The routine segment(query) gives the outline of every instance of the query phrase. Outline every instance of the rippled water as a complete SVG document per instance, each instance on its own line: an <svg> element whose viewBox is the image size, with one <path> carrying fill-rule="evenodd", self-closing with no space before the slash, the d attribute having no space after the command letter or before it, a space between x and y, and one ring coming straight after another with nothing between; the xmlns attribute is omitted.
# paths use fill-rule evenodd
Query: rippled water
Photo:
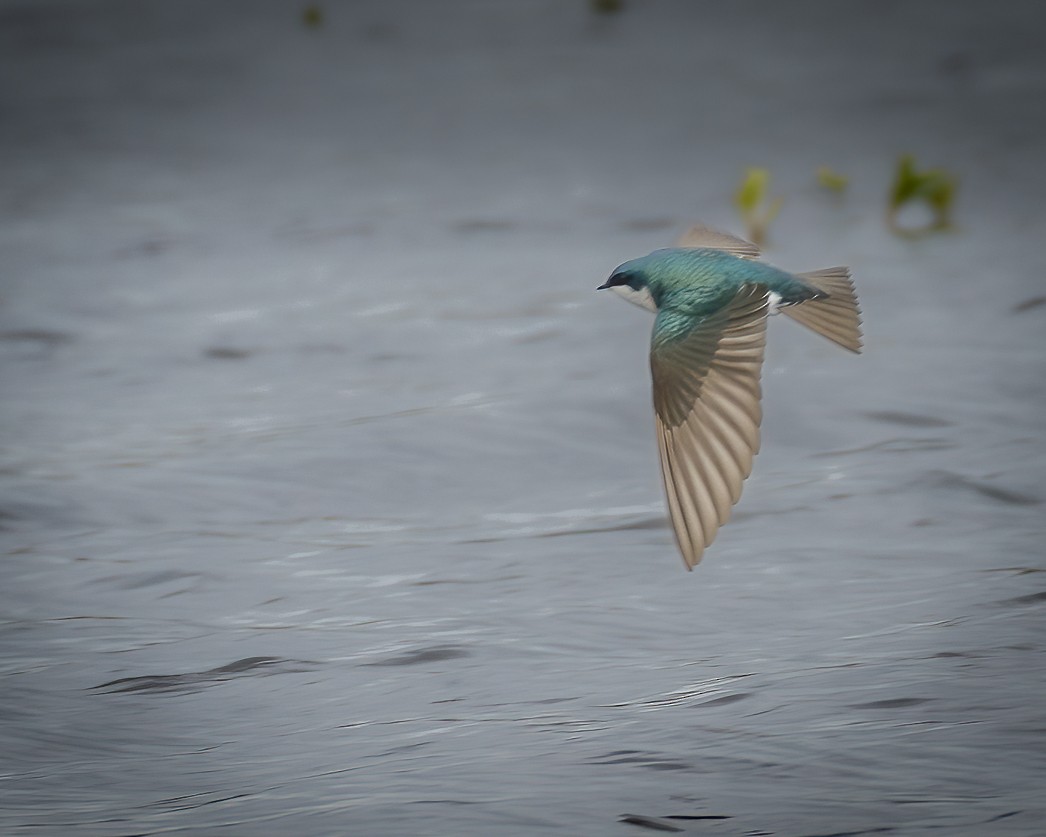
<svg viewBox="0 0 1046 837"><path fill-rule="evenodd" d="M1046 64L1034 40L1035 4L998 5L988 21L974 5L640 5L600 18L581 3L462 3L331 3L318 30L303 26L294 4L4 2L0 7L3 199L0 347L3 359L0 830L9 835L281 834L637 834L650 829L721 835L1040 834L1045 815L1043 501L1044 317L1041 156ZM786 202L767 257L788 269L851 264L866 312L867 353L857 358L775 319L765 376L765 445L735 517L694 573L685 573L664 520L649 406L645 314L592 291L618 262L669 242L692 219L735 227L729 195L745 164L769 165ZM895 155L903 150L962 174L958 230L911 241L886 232L881 205ZM812 172L826 161L853 178L842 201L817 192Z"/></svg>

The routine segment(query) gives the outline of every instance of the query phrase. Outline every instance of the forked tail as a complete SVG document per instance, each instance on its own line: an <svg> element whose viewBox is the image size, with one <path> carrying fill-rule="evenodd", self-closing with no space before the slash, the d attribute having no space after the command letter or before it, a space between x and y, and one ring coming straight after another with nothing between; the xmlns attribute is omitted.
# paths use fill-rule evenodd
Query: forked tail
<svg viewBox="0 0 1046 837"><path fill-rule="evenodd" d="M839 266L796 275L805 283L823 292L826 296L807 300L797 304L784 306L779 309L796 321L854 353L860 353L862 344L860 308L848 268Z"/></svg>

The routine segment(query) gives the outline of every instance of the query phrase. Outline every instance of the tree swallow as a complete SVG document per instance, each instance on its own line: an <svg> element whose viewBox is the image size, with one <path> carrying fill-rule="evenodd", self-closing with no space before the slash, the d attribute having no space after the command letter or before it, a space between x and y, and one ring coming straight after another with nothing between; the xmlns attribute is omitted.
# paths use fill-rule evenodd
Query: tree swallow
<svg viewBox="0 0 1046 837"><path fill-rule="evenodd" d="M650 358L657 437L665 492L675 538L687 568L692 570L732 512L759 448L759 428L762 416L760 379L768 315L779 311L848 350L859 354L862 345L860 311L848 268L840 266L796 275L755 260L760 254L755 244L700 225L690 230L677 245L621 264L598 290L610 288L630 301L655 313Z"/></svg>

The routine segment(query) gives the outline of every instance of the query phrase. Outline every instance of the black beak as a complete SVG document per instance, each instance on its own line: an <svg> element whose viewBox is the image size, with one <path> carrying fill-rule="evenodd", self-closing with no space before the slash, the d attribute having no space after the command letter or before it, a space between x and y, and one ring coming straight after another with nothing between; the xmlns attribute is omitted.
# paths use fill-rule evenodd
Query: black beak
<svg viewBox="0 0 1046 837"><path fill-rule="evenodd" d="M603 284L596 289L598 290L602 290L626 284L628 280L628 276L624 273L614 272Z"/></svg>

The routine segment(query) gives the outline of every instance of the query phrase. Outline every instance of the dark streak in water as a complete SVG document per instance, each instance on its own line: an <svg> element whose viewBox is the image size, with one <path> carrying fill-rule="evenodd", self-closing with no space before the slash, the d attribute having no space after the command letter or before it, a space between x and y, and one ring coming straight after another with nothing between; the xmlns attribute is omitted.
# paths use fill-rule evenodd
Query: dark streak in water
<svg viewBox="0 0 1046 837"><path fill-rule="evenodd" d="M42 346L51 347L66 344L72 341L71 335L63 332L41 329L23 329L0 332L0 341L9 342L15 342L34 343Z"/></svg>
<svg viewBox="0 0 1046 837"><path fill-rule="evenodd" d="M934 488L958 488L971 490L993 500L1013 505L1036 505L1041 502L1039 498L1033 496L997 486L957 474L952 471L930 471L922 482L927 482Z"/></svg>
<svg viewBox="0 0 1046 837"><path fill-rule="evenodd" d="M219 346L206 349L203 353L204 357L209 359L226 360L240 360L248 358L253 354L250 350Z"/></svg>
<svg viewBox="0 0 1046 837"><path fill-rule="evenodd" d="M509 582L518 580L523 577L519 575L510 575L491 578L458 578L436 579L428 579L414 582L412 586L423 587L428 586L451 585L487 585L493 582Z"/></svg>
<svg viewBox="0 0 1046 837"><path fill-rule="evenodd" d="M740 701L750 696L750 693L737 693L716 698L696 704L697 707L713 707L726 705Z"/></svg>
<svg viewBox="0 0 1046 837"><path fill-rule="evenodd" d="M1012 311L1015 313L1022 313L1046 305L1046 296L1035 296L1027 299L1013 306Z"/></svg>
<svg viewBox="0 0 1046 837"><path fill-rule="evenodd" d="M307 661L291 660L273 657L251 657L235 661L226 665L204 671L165 675L151 675L117 679L95 686L91 690L110 693L155 691L168 692L195 691L243 676L268 675L289 672L313 671L317 664Z"/></svg>
<svg viewBox="0 0 1046 837"><path fill-rule="evenodd" d="M861 709L882 709L903 708L927 703L932 701L932 699L926 698L898 698L894 699L886 699L864 703L850 705L850 708Z"/></svg>
<svg viewBox="0 0 1046 837"><path fill-rule="evenodd" d="M1026 606L1046 603L1046 590L1034 593L999 601L998 604L1006 606Z"/></svg>
<svg viewBox="0 0 1046 837"><path fill-rule="evenodd" d="M862 414L867 417L877 421L912 427L936 427L936 428L953 426L953 422L934 417L898 411L869 411Z"/></svg>
<svg viewBox="0 0 1046 837"><path fill-rule="evenodd" d="M1003 567L986 569L984 572L991 572L1010 573L1017 576L1045 572L1044 568L1016 566L1018 567Z"/></svg>
<svg viewBox="0 0 1046 837"><path fill-rule="evenodd" d="M113 250L113 257L117 259L154 258L166 253L178 245L175 240L156 237L150 237Z"/></svg>
<svg viewBox="0 0 1046 837"><path fill-rule="evenodd" d="M427 648L410 651L375 662L362 663L365 666L404 666L443 661L471 656L469 651L456 646L434 646Z"/></svg>
<svg viewBox="0 0 1046 837"><path fill-rule="evenodd" d="M631 814L624 814L620 816L620 822L635 825L652 830L668 832L683 832L684 829L664 820L648 816Z"/></svg>
<svg viewBox="0 0 1046 837"><path fill-rule="evenodd" d="M632 750L624 750L620 751L612 751L601 758L592 760L591 764L614 765L622 764L635 765L654 770L688 770L693 769L695 765L675 760L664 758L661 754L653 753L648 753Z"/></svg>
<svg viewBox="0 0 1046 837"><path fill-rule="evenodd" d="M197 583L206 578L215 578L207 574L169 570L154 572L146 572L115 576L104 576L89 583L93 585L111 586L116 589L131 590L141 589L178 582L192 582Z"/></svg>
<svg viewBox="0 0 1046 837"><path fill-rule="evenodd" d="M374 233L374 226L368 223L358 223L324 227L303 227L283 229L275 232L273 237L293 242L310 244L322 242L334 241L345 238L366 236Z"/></svg>
<svg viewBox="0 0 1046 837"><path fill-rule="evenodd" d="M645 768L652 770L663 771L669 771L688 770L693 769L693 765L681 762L663 761L653 761L640 764Z"/></svg>
<svg viewBox="0 0 1046 837"><path fill-rule="evenodd" d="M0 332L0 343L10 344L10 349L5 349L4 354L12 353L16 358L32 360L37 360L49 358L55 350L73 341L73 337L68 333L43 329L34 329L30 328Z"/></svg>
<svg viewBox="0 0 1046 837"><path fill-rule="evenodd" d="M618 524L609 526L546 532L535 534L531 537L549 538L578 535L635 530L659 530L667 527L668 523L666 518L662 516L655 516L631 523Z"/></svg>
<svg viewBox="0 0 1046 837"><path fill-rule="evenodd" d="M600 757L601 759L610 760L616 759L618 757L636 754L640 751L632 750L615 750L607 753ZM601 761L598 759L592 759L592 763L616 763L613 761Z"/></svg>
<svg viewBox="0 0 1046 837"><path fill-rule="evenodd" d="M457 542L464 544L480 544L536 538L553 538L614 532L636 530L658 530L666 528L668 524L667 519L662 514L641 519L636 521L605 526L599 526L571 529L554 529L543 531L521 532L483 538L465 539Z"/></svg>

